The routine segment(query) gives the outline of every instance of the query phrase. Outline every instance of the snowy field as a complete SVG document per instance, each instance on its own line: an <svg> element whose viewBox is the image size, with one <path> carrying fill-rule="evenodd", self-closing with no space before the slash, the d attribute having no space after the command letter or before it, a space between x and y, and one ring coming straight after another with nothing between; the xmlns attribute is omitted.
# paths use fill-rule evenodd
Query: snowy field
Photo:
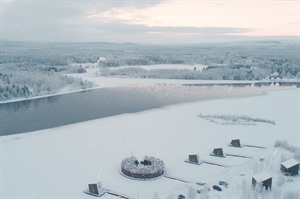
<svg viewBox="0 0 300 199"><path fill-rule="evenodd" d="M195 84L201 82L205 82L207 81L195 80L188 80L168 79L152 79L132 78L127 78L121 77L123 78L115 77L106 77L97 75L99 72L99 68L86 68L86 73L67 74L67 76L71 76L73 77L80 78L80 79L92 82L99 87L103 88L107 87L111 87L124 86L131 85L152 84Z"/></svg>
<svg viewBox="0 0 300 199"><path fill-rule="evenodd" d="M139 85L160 84L170 84L174 85L191 84L209 84L220 83L218 84L225 83L250 83L261 82L259 81L237 80L195 80L173 79L160 79L142 78L138 78L116 77L106 77L99 75L99 68L86 68L87 73L77 73L67 74L65 75L70 76L82 79L87 81L92 82L98 87L102 88L109 87L125 86L132 85ZM152 65L153 67L157 67L157 65ZM151 65L149 66L144 66L147 67L151 67ZM267 81L262 81L265 82Z"/></svg>
<svg viewBox="0 0 300 199"><path fill-rule="evenodd" d="M130 66L112 67L109 69L115 70L129 68L140 68L146 70L152 70L161 69L165 70L169 69L184 70L196 70L203 71L201 70L207 67L207 66L199 64L192 65L182 64L157 64L153 65L144 65Z"/></svg>
<svg viewBox="0 0 300 199"><path fill-rule="evenodd" d="M286 192L299 190L299 177L282 177L279 171L281 161L293 156L290 152L273 147L276 140L287 140L291 145L299 146L299 89L284 90L268 92L264 95L240 98L222 99L181 104L133 114L125 114L113 117L84 122L61 127L23 134L1 137L1 199L42 198L46 199L61 198L94 198L83 193L89 182L101 181L105 188L121 193L135 199L160 198L177 198L178 193L189 197L194 182L205 182L211 187L221 180L229 183L228 189L221 186L224 191L220 192L211 189L208 193L197 194L197 198L231 198L250 198L255 195L251 188L251 176L261 171L268 171L273 177L273 184L272 191L256 198L284 198ZM141 160L145 154L158 157L164 160L167 175L191 182L190 184L172 180L163 177L150 181L134 181L126 178L119 174L121 160L133 154ZM275 121L275 125L264 123L256 125L222 125L210 122L199 117L200 114L205 115L246 115L250 117ZM190 154L198 153L201 159L212 162L227 165L227 168L207 164L193 165L184 162ZM223 147L225 153L245 155L254 157L251 159L232 157L220 158L209 156L213 149L218 147ZM252 144L266 147L268 149L250 148L236 148L228 147L230 140L236 138L241 139L242 144ZM102 198L106 199L117 197L105 194Z"/></svg>

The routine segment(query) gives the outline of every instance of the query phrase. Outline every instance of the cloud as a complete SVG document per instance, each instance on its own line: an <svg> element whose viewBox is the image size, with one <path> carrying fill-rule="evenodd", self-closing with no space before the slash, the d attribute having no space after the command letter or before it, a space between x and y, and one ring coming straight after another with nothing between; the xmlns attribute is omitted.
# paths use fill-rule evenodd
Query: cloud
<svg viewBox="0 0 300 199"><path fill-rule="evenodd" d="M247 33L255 35L297 35L297 29L295 28L283 29L282 24L297 22L299 13L298 8L299 6L297 1L284 1L280 0L276 1L267 0L257 1L253 0L228 1L204 1L200 0L196 1L190 1L166 1L156 5L139 9L132 7L113 8L102 12L95 12L88 16L89 19L101 22L118 22L136 25L156 26L177 27L236 27L244 29L251 29L256 31L248 32Z"/></svg>
<svg viewBox="0 0 300 199"><path fill-rule="evenodd" d="M193 42L205 37L216 38L222 38L230 36L257 34L266 35L273 33L281 35L298 33L297 25L284 26L281 24L294 24L299 22L297 21L298 11L297 2L293 1L278 2L265 0L260 3L249 1L215 1L189 0L185 1L159 0L142 1L120 0L103 0L96 1L66 0L60 1L38 0L1 0L2 38L13 40L58 41L101 41L124 42L140 42L144 43L159 42L170 43L180 41L178 40Z"/></svg>
<svg viewBox="0 0 300 199"><path fill-rule="evenodd" d="M1 36L19 40L27 39L32 40L55 40L60 40L64 37L66 37L65 33L80 34L84 35L88 37L90 29L95 29L96 24L88 20L86 16L95 11L99 12L106 11L110 9L119 8L130 6L134 6L136 9L154 5L162 1L161 0L141 1L121 1L117 0L105 1L88 1L66 0L60 1L38 0L6 0L1 2L1 19L3 31ZM81 30L86 29L86 34Z"/></svg>

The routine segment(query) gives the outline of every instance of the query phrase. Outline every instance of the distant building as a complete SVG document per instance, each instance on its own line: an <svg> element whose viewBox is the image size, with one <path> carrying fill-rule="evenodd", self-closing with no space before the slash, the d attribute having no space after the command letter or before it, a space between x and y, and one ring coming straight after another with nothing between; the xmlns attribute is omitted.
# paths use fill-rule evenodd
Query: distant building
<svg viewBox="0 0 300 199"><path fill-rule="evenodd" d="M281 163L281 168L280 168L282 172L288 175L289 175L293 176L298 175L299 169L299 162L293 158L290 159L285 161Z"/></svg>
<svg viewBox="0 0 300 199"><path fill-rule="evenodd" d="M265 172L263 172L258 174L257 174L252 177L252 185L255 186L258 184L261 184L262 187L265 187L266 190L271 190L272 184L272 176L269 174Z"/></svg>
<svg viewBox="0 0 300 199"><path fill-rule="evenodd" d="M272 73L269 77L269 79L278 79L280 76L278 72L276 72Z"/></svg>
<svg viewBox="0 0 300 199"><path fill-rule="evenodd" d="M223 149L221 148L215 148L213 151L213 153L211 155L219 157L225 157L224 152L223 154Z"/></svg>
<svg viewBox="0 0 300 199"><path fill-rule="evenodd" d="M235 147L241 147L241 144L239 139L235 139L231 141L230 146Z"/></svg>

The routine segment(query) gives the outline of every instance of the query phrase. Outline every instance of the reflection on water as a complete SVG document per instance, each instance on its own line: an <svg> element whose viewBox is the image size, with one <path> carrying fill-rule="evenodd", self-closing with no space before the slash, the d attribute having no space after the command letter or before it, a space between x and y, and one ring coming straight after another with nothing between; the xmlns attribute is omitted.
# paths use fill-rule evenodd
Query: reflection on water
<svg viewBox="0 0 300 199"><path fill-rule="evenodd" d="M165 85L130 86L126 87L100 89L42 98L2 104L0 104L0 135L7 135L33 131L48 128L84 121L100 118L112 116L125 113L132 113L178 103L207 99L251 95L260 93L265 90L269 90L270 86L259 88L254 88L249 85L243 84L243 88L236 85L232 86L224 85L207 88L206 85L199 86Z"/></svg>

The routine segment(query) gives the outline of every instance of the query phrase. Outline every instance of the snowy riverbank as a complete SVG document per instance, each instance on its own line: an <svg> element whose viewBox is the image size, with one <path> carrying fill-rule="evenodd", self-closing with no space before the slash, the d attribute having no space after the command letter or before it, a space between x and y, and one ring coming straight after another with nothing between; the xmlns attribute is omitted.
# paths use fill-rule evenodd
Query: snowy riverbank
<svg viewBox="0 0 300 199"><path fill-rule="evenodd" d="M67 86L61 89L55 94L43 95L25 98L25 97L18 98L2 101L0 101L0 104L2 104L27 100L42 98L73 93L101 88L108 88L124 86L133 86L170 85L205 85L213 84L218 85L227 84L247 84L262 83L273 82L270 80L255 81L241 80L196 80L174 79L162 79L140 78L118 77L104 77L99 74L99 69L95 66L91 67L90 68L91 63L87 63L88 67L86 67L86 73L81 73L63 74L66 76L73 77L84 82L89 82L93 83L93 87L85 89L75 89L70 86ZM189 70L193 70L196 66L197 70L201 70L206 66L202 65L179 65L173 64L165 65L156 65L136 66L146 70L152 70L160 68L167 69ZM297 79L285 79L280 81L276 80L278 82L283 82L287 83L292 82L297 82ZM114 69L127 68L130 66L125 66L123 67L112 68ZM281 89L278 87L274 87L269 89Z"/></svg>
<svg viewBox="0 0 300 199"><path fill-rule="evenodd" d="M280 178L279 167L281 159L293 155L286 151L273 147L275 140L285 139L292 145L299 146L299 89L292 89L269 92L265 95L231 99L222 99L182 104L134 114L125 114L113 117L84 122L61 127L23 134L1 137L1 198L51 198L55 197L66 198L94 198L83 193L89 182L102 181L104 187L137 198L152 198L155 193L161 198L176 196L181 193L186 195L191 185L161 177L152 181L136 181L125 178L119 174L121 160L132 154L140 158L146 155L152 155L164 159L167 174L193 182L206 182L211 186L222 180L229 182L229 189L224 188L222 192L212 191L208 192L211 198L225 198L232 197L243 198L242 195L251 193L251 176L262 170L266 170L273 175L273 184L272 191L268 196L282 195L289 190L295 191L300 177L292 178L293 182L286 180L283 185L277 185ZM198 114L207 115L243 115L275 121L275 125L264 123L256 125L220 125L200 118ZM226 168L204 164L199 166L183 163L188 154L199 153L201 159L212 161L231 166ZM242 154L252 156L254 159L247 159L230 157L222 158L210 157L209 153L216 147L222 147L226 152ZM266 146L265 150L261 149L249 148L234 149L227 146L230 140L235 138L240 138L242 143ZM106 194L103 198L113 198ZM264 157L263 163L259 160Z"/></svg>
<svg viewBox="0 0 300 199"><path fill-rule="evenodd" d="M87 73L80 73L66 74L66 76L69 76L81 79L85 81L93 82L96 85L103 88L120 86L137 85L161 84L181 85L186 84L186 85L201 84L216 84L245 83L266 82L264 81L251 81L243 80L239 81L229 80L195 80L173 79L162 79L140 78L118 77L106 77L99 75L99 68L86 68ZM153 66L148 66L151 67L155 67Z"/></svg>

